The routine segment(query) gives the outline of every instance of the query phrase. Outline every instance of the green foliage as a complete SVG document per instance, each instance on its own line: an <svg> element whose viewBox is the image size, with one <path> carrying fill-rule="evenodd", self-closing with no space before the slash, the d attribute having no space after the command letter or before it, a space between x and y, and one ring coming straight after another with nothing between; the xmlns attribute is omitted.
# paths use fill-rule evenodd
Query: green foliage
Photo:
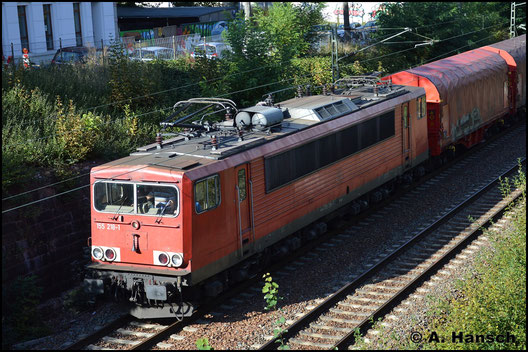
<svg viewBox="0 0 528 352"><path fill-rule="evenodd" d="M63 304L66 309L74 313L77 313L87 309L89 306L89 302L88 304L90 298L88 294L84 290L82 286L79 286L69 291L68 291L64 297Z"/></svg>
<svg viewBox="0 0 528 352"><path fill-rule="evenodd" d="M296 85L302 85L309 84L315 86L331 83L332 78L331 69L331 61L326 57L305 57L292 60L296 79L292 82Z"/></svg>
<svg viewBox="0 0 528 352"><path fill-rule="evenodd" d="M60 153L60 146L48 142L44 137L54 132L55 127L54 110L52 105L48 103L47 95L43 94L41 90L37 88L30 90L23 87L20 83L16 83L12 89L2 89L2 107L3 111L2 122L2 190L4 191L13 184L31 180L33 176L32 170L34 166L43 165L50 165L54 163L56 158Z"/></svg>
<svg viewBox="0 0 528 352"><path fill-rule="evenodd" d="M322 22L321 10L324 4L315 4L312 6L303 5L297 6L289 2L275 4L266 11L256 7L253 19L259 29L269 41L271 45L269 49L271 56L275 58L279 61L287 64L291 59L305 55L308 51L311 44L308 35L311 31L311 26Z"/></svg>
<svg viewBox="0 0 528 352"><path fill-rule="evenodd" d="M279 285L274 282L270 274L266 273L263 277L265 281L265 283L262 289L262 293L264 293L264 300L266 301L266 305L265 310L275 310L279 299L283 298L278 296L278 289Z"/></svg>
<svg viewBox="0 0 528 352"><path fill-rule="evenodd" d="M198 350L214 350L214 348L209 345L209 342L207 338L201 338L196 341L196 345Z"/></svg>
<svg viewBox="0 0 528 352"><path fill-rule="evenodd" d="M8 194L13 186L33 179L36 171L41 168L52 168L56 174L62 174L71 163L92 159L113 159L125 156L139 145L151 143L162 121L172 112L168 108L178 101L194 97L220 96L232 99L240 106L248 106L260 101L265 93L289 87L293 82L319 85L327 81L329 60L305 57L310 39L310 26L321 21L320 4L287 4L275 4L269 12L259 10L251 21L245 22L241 16L231 24L227 35L235 54L226 59L216 60L199 59L195 61L185 59L145 62L128 60L120 43L114 42L105 54L104 65L92 61L84 65L55 65L29 70L11 67L2 71L2 165L3 169L2 186L3 194ZM294 90L288 90L276 96L277 101L293 97ZM314 78L295 78L299 74ZM292 36L288 31L300 32Z"/></svg>
<svg viewBox="0 0 528 352"><path fill-rule="evenodd" d="M82 116L77 112L71 99L66 112L59 97L57 100L56 105L57 109L57 126L56 130L57 134L57 140L61 148L65 152L68 163L75 163L86 158L87 155L92 151L95 144L97 134L101 127L102 119L91 112Z"/></svg>
<svg viewBox="0 0 528 352"><path fill-rule="evenodd" d="M284 341L283 334L288 331L287 329L283 329L282 326L285 322L286 321L284 317L280 316L273 324L277 326L273 330L275 341L276 342L280 344L278 348L278 349L283 350L288 350L290 349L288 345L284 344Z"/></svg>
<svg viewBox="0 0 528 352"><path fill-rule="evenodd" d="M450 338L446 338L444 342L425 344L425 349L456 349L463 348L496 350L509 349L526 349L526 205L525 191L526 183L525 174L521 171L513 183L523 191L523 195L519 204L511 212L513 229L509 231L493 232L487 234L493 244L493 249L484 249L477 261L471 276L458 283L459 291L458 297L439 301L430 330L437 332L439 336L451 337L452 332L462 332L466 334L503 335L509 334L515 336L516 342L477 342L466 345L459 343L452 343Z"/></svg>
<svg viewBox="0 0 528 352"><path fill-rule="evenodd" d="M502 40L507 39L509 19L510 3L484 2L399 2L397 3L385 3L386 11L380 12L377 19L379 28L403 28L408 27L414 30L394 38L391 42L408 42L410 43L378 45L370 52L372 57L385 55L396 51L413 48L415 44L427 40L423 36L441 41L431 46L427 45L395 55L380 59L390 73L418 65L436 57L442 58ZM392 34L398 33L401 29L393 30L380 30L372 35L372 42L378 41ZM452 39L442 41L448 38Z"/></svg>
<svg viewBox="0 0 528 352"><path fill-rule="evenodd" d="M269 272L263 275L265 283L262 289L262 293L265 293L264 298L266 302L265 310L277 310L277 306L278 301L284 298L278 296L278 291L279 285L273 281L273 280ZM284 350L290 349L288 348L290 347L284 344L284 340L282 336L287 330L283 329L282 326L286 321L284 317L282 315L272 324L276 326L273 330L274 336L277 343L280 343L279 349ZM280 309L278 311L282 310Z"/></svg>
<svg viewBox="0 0 528 352"><path fill-rule="evenodd" d="M224 81L229 91L243 91L230 96L243 106L254 104L267 92L278 90L288 87L293 83L295 71L292 60L306 55L314 38L310 28L322 20L321 11L323 4L301 5L294 5L290 3L276 3L267 10L256 8L253 16L250 21L245 21L241 13L230 25L229 30L226 34L226 40L230 43L233 53L227 57L228 75ZM250 91L246 91L248 87L260 87Z"/></svg>
<svg viewBox="0 0 528 352"><path fill-rule="evenodd" d="M108 103L115 103L115 107L120 108L127 103L131 105L135 108L139 107L152 105L153 97L147 94L152 91L153 85L153 81L147 76L141 74L142 62L130 60L125 56L123 44L118 41L114 41L110 46L109 64L110 78L108 82L111 90ZM141 99L131 100L130 97L143 96Z"/></svg>
<svg viewBox="0 0 528 352"><path fill-rule="evenodd" d="M40 301L42 291L41 287L36 286L36 275L24 277L19 277L9 284L4 284L2 288L2 342L3 348L7 348L11 344L24 340L28 340L40 337L50 333L50 329L41 325L37 310L37 307Z"/></svg>

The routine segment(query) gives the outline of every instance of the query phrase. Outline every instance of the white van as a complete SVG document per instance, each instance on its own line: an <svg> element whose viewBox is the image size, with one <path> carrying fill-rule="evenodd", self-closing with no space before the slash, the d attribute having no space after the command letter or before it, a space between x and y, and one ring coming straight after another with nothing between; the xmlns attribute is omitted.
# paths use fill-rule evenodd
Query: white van
<svg viewBox="0 0 528 352"><path fill-rule="evenodd" d="M222 42L211 42L207 43L202 43L195 46L191 55L192 58L203 57L205 52L205 57L209 59L215 59L224 57L226 51L230 51L232 49L229 45Z"/></svg>

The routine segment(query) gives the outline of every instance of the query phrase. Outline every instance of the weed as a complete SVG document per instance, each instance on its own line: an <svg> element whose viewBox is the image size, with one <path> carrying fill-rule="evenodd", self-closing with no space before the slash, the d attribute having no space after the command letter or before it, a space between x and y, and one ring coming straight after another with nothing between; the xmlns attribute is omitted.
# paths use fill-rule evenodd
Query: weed
<svg viewBox="0 0 528 352"><path fill-rule="evenodd" d="M266 273L263 277L265 281L264 287L262 289L262 293L265 293L264 297L266 304L265 310L275 310L278 300L283 298L278 296L278 291L279 285L274 282L270 274Z"/></svg>
<svg viewBox="0 0 528 352"><path fill-rule="evenodd" d="M214 348L209 345L209 342L207 338L201 338L196 341L196 345L198 350L214 350Z"/></svg>
<svg viewBox="0 0 528 352"><path fill-rule="evenodd" d="M90 298L88 294L84 290L82 286L79 286L67 292L64 297L63 304L66 309L74 313L77 313L87 309L88 307L88 302Z"/></svg>

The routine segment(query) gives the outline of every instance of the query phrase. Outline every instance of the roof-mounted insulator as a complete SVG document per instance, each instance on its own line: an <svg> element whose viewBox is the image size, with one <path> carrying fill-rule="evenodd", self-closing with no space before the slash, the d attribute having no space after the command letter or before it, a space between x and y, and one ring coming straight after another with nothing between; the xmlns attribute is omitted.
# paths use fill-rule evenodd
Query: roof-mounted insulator
<svg viewBox="0 0 528 352"><path fill-rule="evenodd" d="M156 142L158 145L157 144L157 149L161 149L162 147L162 137L161 133L157 133L156 138Z"/></svg>
<svg viewBox="0 0 528 352"><path fill-rule="evenodd" d="M229 121L233 119L233 118L232 110L231 109L227 109L225 116L226 121Z"/></svg>
<svg viewBox="0 0 528 352"><path fill-rule="evenodd" d="M303 91L301 86L299 85L297 88L297 97L300 98L303 96Z"/></svg>
<svg viewBox="0 0 528 352"><path fill-rule="evenodd" d="M374 86L374 93L377 97L378 95L378 86L376 86L378 85Z"/></svg>
<svg viewBox="0 0 528 352"><path fill-rule="evenodd" d="M240 128L238 131L238 140L239 142L243 141L243 132Z"/></svg>
<svg viewBox="0 0 528 352"><path fill-rule="evenodd" d="M323 86L322 91L322 95L325 95L326 96L328 92L327 93L327 88L326 84L324 85Z"/></svg>
<svg viewBox="0 0 528 352"><path fill-rule="evenodd" d="M272 94L268 95L266 99L265 100L265 101L268 107L269 106L273 106L273 102L274 103L272 95L270 95Z"/></svg>
<svg viewBox="0 0 528 352"><path fill-rule="evenodd" d="M216 150L218 145L218 143L216 135L213 135L211 141L212 146L212 150Z"/></svg>

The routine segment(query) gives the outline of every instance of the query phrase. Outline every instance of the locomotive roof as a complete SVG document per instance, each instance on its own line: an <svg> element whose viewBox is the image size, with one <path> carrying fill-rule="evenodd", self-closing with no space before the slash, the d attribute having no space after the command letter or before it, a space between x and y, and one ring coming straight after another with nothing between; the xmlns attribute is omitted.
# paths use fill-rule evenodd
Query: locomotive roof
<svg viewBox="0 0 528 352"><path fill-rule="evenodd" d="M316 95L290 99L273 105L284 112L284 118L279 125L265 131L250 130L243 133L242 138L232 132L219 130L214 132L202 133L196 132L190 136L178 136L162 141L161 149L157 143L150 144L139 148L128 157L106 164L106 166L119 165L149 165L186 171L196 167L213 163L217 160L236 154L323 123L345 116L354 120L364 119L364 114L357 114L367 107L391 100L396 97L420 90L420 87L398 86L394 85L388 92L375 92L372 87L356 87L347 91L343 90L331 95ZM323 112L317 110L334 104L342 104L340 112L327 118L323 117ZM232 120L219 123L224 125L233 124ZM398 104L400 99L394 101L394 106ZM215 142L212 137L216 136L216 147L214 147Z"/></svg>

